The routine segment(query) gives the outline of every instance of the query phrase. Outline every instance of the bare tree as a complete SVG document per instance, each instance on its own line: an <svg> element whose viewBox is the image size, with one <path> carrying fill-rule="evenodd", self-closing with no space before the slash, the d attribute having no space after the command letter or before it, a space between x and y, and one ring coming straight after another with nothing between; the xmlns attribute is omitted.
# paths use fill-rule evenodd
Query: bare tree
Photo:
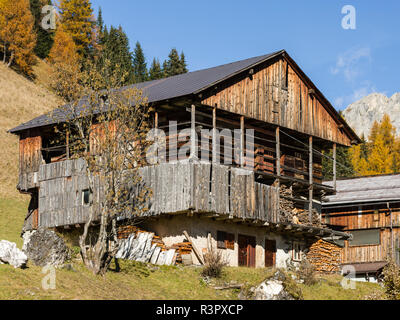
<svg viewBox="0 0 400 320"><path fill-rule="evenodd" d="M58 93L69 103L52 114L52 118L57 120L55 134L67 143L67 154L72 158L81 158L86 160L86 173L88 178L90 191L93 192L96 186L101 186L99 200L93 202L90 208L90 217L84 226L80 241L81 255L86 266L96 274L104 274L118 251L117 230L117 218L123 218L132 222L136 221L147 208L146 204L151 191L144 186L138 169L145 164L145 155L148 145L145 138L148 131L149 106L141 91L135 88L120 88L118 84L123 83L124 75L117 71L108 77L104 77L103 71L98 64L88 61L83 72L69 66L58 65L54 78L54 86ZM91 242L91 230L95 230L95 241ZM107 61L101 65L107 68ZM92 228L96 224L96 229Z"/></svg>

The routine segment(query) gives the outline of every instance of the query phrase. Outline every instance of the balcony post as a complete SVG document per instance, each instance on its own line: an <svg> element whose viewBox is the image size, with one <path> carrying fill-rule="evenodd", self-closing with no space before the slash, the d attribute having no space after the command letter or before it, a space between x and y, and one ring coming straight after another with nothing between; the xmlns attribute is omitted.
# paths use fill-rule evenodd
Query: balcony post
<svg viewBox="0 0 400 320"><path fill-rule="evenodd" d="M312 223L312 219L313 199L313 139L311 135L309 138L309 221L311 225Z"/></svg>
<svg viewBox="0 0 400 320"><path fill-rule="evenodd" d="M335 142L333 145L333 184L334 190L336 190L337 184L337 146Z"/></svg>

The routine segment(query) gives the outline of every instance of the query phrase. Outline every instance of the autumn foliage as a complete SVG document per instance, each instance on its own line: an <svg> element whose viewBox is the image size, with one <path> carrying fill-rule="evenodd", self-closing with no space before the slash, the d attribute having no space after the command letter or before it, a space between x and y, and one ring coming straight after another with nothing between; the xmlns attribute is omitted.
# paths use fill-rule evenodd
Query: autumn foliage
<svg viewBox="0 0 400 320"><path fill-rule="evenodd" d="M36 45L36 36L34 32L34 19L31 13L30 8L29 0L0 0L0 56L2 56L2 62L6 64L9 67L15 65L19 70L28 75L32 75L32 67L35 61L34 49Z"/></svg>
<svg viewBox="0 0 400 320"><path fill-rule="evenodd" d="M375 122L368 138L368 142L364 141L362 144L355 146L350 149L350 158L355 171L359 175L366 175L389 174L400 172L400 138L396 138L396 129L392 124L389 115L386 114L380 123Z"/></svg>

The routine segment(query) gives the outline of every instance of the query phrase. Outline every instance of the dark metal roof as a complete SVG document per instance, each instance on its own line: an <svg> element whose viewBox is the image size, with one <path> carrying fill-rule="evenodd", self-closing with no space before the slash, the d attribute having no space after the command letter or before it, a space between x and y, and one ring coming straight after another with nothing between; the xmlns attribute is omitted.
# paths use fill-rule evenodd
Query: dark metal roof
<svg viewBox="0 0 400 320"><path fill-rule="evenodd" d="M262 63L281 55L288 59L313 88L315 88L317 93L325 102L326 107L333 117L343 124L347 132L352 138L359 142L361 141L359 138L329 102L307 76L290 57L284 49L273 53L247 59L210 68L170 77L163 79L139 83L131 86L142 90L144 95L147 96L149 104L177 98L187 97L194 94L198 94L205 90L242 72L244 72ZM68 106L62 106L51 113L45 114L9 130L10 133L17 134L22 131L54 124L58 122L62 122L66 120L63 114Z"/></svg>
<svg viewBox="0 0 400 320"><path fill-rule="evenodd" d="M129 87L135 87L142 90L144 95L147 96L149 103L172 99L189 95L202 91L243 71L283 53L284 49L274 53L251 58L215 67L187 73L158 80L144 82L135 84ZM56 123L55 119L61 121L63 117L50 117L49 114L45 114L9 130L10 133L17 133L21 131L38 127Z"/></svg>

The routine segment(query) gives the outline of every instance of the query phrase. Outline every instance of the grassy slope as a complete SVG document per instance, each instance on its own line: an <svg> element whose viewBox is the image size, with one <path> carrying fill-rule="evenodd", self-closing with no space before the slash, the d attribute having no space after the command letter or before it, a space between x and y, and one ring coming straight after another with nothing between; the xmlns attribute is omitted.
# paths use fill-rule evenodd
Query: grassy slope
<svg viewBox="0 0 400 320"><path fill-rule="evenodd" d="M79 262L73 262L74 271L57 270L56 290L46 291L42 289L41 283L44 276L41 272L41 268L29 265L28 270L15 269L8 265L0 265L0 299L201 299L236 299L238 292L234 290L224 291L217 291L204 284L200 276L200 269L194 268L162 267L152 272L148 267L138 264L126 263L122 265L123 273L109 272L105 278L92 276ZM48 84L49 66L42 62L34 69L37 76L36 82L31 82L0 64L0 151L0 224L0 240L5 239L16 243L21 249L22 243L20 232L28 204L28 197L19 195L16 190L18 165L18 138L5 132L17 125L52 109L60 103L56 97L45 88ZM308 299L359 299L377 287L369 284L361 284L357 286L359 290L343 290L339 285L340 277L324 277L323 281L316 285L311 287L302 286L304 297ZM260 269L234 268L226 268L223 281L236 281L240 283L247 283L247 286L259 284L270 274L272 270Z"/></svg>
<svg viewBox="0 0 400 320"><path fill-rule="evenodd" d="M49 111L59 105L60 101L55 95L44 87L48 82L50 69L45 63L40 61L34 70L38 76L35 83L28 80L22 76L7 68L0 62L0 151L0 198L23 198L16 191L18 172L18 141L17 137L6 132L10 129L37 116Z"/></svg>

